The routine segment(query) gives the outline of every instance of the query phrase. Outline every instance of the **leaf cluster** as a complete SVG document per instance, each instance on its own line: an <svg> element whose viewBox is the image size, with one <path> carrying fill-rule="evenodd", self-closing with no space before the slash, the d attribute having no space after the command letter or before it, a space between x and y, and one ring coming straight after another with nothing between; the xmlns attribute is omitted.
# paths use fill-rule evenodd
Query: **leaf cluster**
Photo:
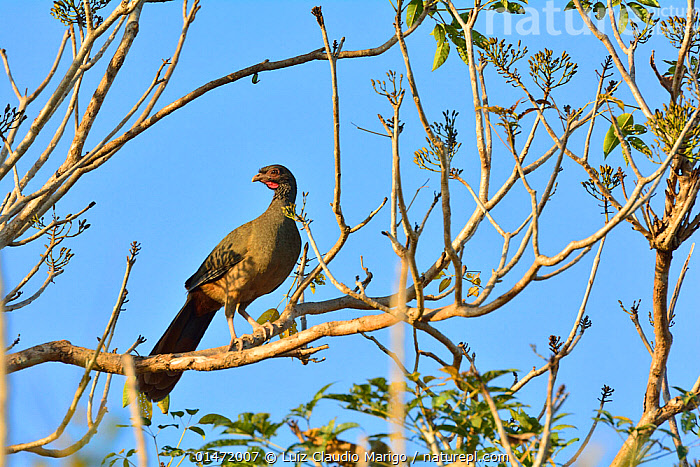
<svg viewBox="0 0 700 467"><path fill-rule="evenodd" d="M650 26L654 23L653 17L653 13L649 11L647 7L654 8L661 8L657 0L640 0L630 1L612 0L612 8L620 7L617 16L617 28L620 33L624 32L631 23L637 37L643 37L648 40ZM596 0L581 0L580 3L586 13L594 12L596 19L600 20L604 19L607 14L607 6L604 1ZM639 27L634 20L630 20L629 12L631 10L634 14L645 26L640 34ZM570 0L564 10L572 10L576 8L573 0Z"/></svg>
<svg viewBox="0 0 700 467"><path fill-rule="evenodd" d="M531 75L535 83L544 93L545 100L552 90L568 83L577 72L578 65L572 61L567 52L563 51L560 57L554 57L552 50L545 48L544 51L538 52L529 58L530 69Z"/></svg>
<svg viewBox="0 0 700 467"><path fill-rule="evenodd" d="M528 4L527 0L516 1L510 0L492 0L487 3L488 9L493 10L499 13L520 14L525 14L525 9L524 5Z"/></svg>
<svg viewBox="0 0 700 467"><path fill-rule="evenodd" d="M85 27L87 22L83 0L55 0L50 11L52 16L57 19L66 26L70 26L72 24L76 24L80 27ZM89 9L91 11L93 26L98 26L102 23L103 18L95 13L105 7L112 0L88 0Z"/></svg>
<svg viewBox="0 0 700 467"><path fill-rule="evenodd" d="M675 449L665 445L658 439L651 438L647 439L642 438L635 450L630 465L637 465L654 460L658 458L675 452ZM651 426L636 426L632 420L623 416L615 416L603 409L597 411L598 415L593 419L607 425L620 435L626 437L635 432L643 432L653 427ZM655 429L671 437L675 436L669 430L662 428Z"/></svg>
<svg viewBox="0 0 700 467"><path fill-rule="evenodd" d="M696 11L693 16L693 21L688 51L688 57L684 64L684 69L682 74L683 84L692 92L694 83L693 76L697 76L700 63L700 16ZM660 30L674 49L681 49L684 38L687 19L684 17L672 16L660 22ZM667 89L672 83L672 79L675 75L678 62L677 58L672 60L663 60L668 67L660 79L664 86L664 80L668 80ZM652 66L656 72L656 69L652 60Z"/></svg>
<svg viewBox="0 0 700 467"><path fill-rule="evenodd" d="M660 31L669 42L672 47L676 49L680 49L684 40L687 18L679 16L672 16L660 22ZM697 12L693 12L693 22L691 31L690 46L689 53L694 54L700 53L700 16Z"/></svg>
<svg viewBox="0 0 700 467"><path fill-rule="evenodd" d="M681 95L677 103L672 102L668 104L664 104L661 110L656 110L653 120L650 123L650 129L656 137L656 143L662 148L664 152L669 153L679 138L687 122L690 121L695 110L694 105L688 101ZM698 157L698 148L700 145L700 123L697 118L692 123L678 150L678 154L685 157L692 162L696 161Z"/></svg>
<svg viewBox="0 0 700 467"><path fill-rule="evenodd" d="M448 444L439 448L446 453L475 453L481 458L484 454L497 452L498 429L488 404L481 396L482 384L486 386L499 412L508 414L509 418L503 420L505 430L512 439L514 451L523 465L532 465L536 452L533 447L544 428L538 417L532 415L527 408L516 400L506 387L499 387L494 381L505 375L514 374L513 370L488 371L481 375L470 372L459 372L446 366L447 376L440 377L410 373L404 382L389 383L384 377L373 378L364 383L353 385L347 392L329 393L330 384L321 388L310 401L297 407L281 420L274 421L268 413L243 412L234 420L220 414L207 414L194 423L190 421L198 410L175 411L168 413L176 422L157 426L158 432L152 433L150 419L145 420L142 427L155 438L164 430L181 430L195 432L208 442L200 446L165 446L159 450L159 456L176 458L185 456L198 465L207 465L218 459L222 466L252 466L265 464L263 455L226 459L220 457L221 451L230 451L234 446L248 453L276 452L280 453L297 452L312 453L322 451L327 453L337 449L349 449L359 453L363 448L339 438L347 431L360 426L355 420L340 422L335 418L320 426L311 427L311 420L316 408L323 401L338 401L344 410L402 424L410 441L422 447L418 454L431 453L431 433L439 432ZM566 440L562 433L570 426L553 423L550 441L552 455L577 440ZM373 433L368 438L372 451L379 452L387 449L392 435L385 433ZM274 443L282 434L279 429L288 424L299 437L299 441L284 447ZM402 393L405 401L403 420L392 419L391 402L397 392ZM111 466L120 458L126 462L137 451L131 450L126 453L108 453L103 462ZM298 421L303 421L310 427L304 431L298 429ZM561 414L554 417L557 422L566 415ZM382 467L383 463L375 463L373 467ZM189 420L182 420L188 414Z"/></svg>
<svg viewBox="0 0 700 467"><path fill-rule="evenodd" d="M599 170L592 168L594 174L595 180L591 178L587 181L582 182L583 186L590 195L600 201L605 201L608 199L599 190L596 181L603 185L608 192L611 192L623 182L625 174L620 167L616 172L610 165L601 165Z"/></svg>
<svg viewBox="0 0 700 467"><path fill-rule="evenodd" d="M481 284L480 271L468 271L464 266L463 279L472 284L472 285L468 290L467 296L478 296L481 288ZM440 282L438 288L438 293L441 293L451 285L454 275L447 276L447 275L443 269L436 277L436 279L443 278Z"/></svg>
<svg viewBox="0 0 700 467"><path fill-rule="evenodd" d="M435 70L444 64L450 52L450 42L455 46L459 55L464 62L468 64L467 45L464 31L458 19L448 12L451 20L444 20L439 12L431 7L430 15L436 20L436 25L430 34L436 39L436 50L432 70ZM406 24L411 28L417 17L421 15L425 7L423 0L412 0L406 8ZM499 0L492 3L490 8L502 12L497 4L506 4L506 10L512 13L525 11L518 2L503 2ZM482 49L487 45L487 37L472 28L470 32L472 44ZM466 12L459 14L462 20L467 23L472 10L468 8Z"/></svg>
<svg viewBox="0 0 700 467"><path fill-rule="evenodd" d="M3 115L1 120L0 118L0 140L5 141L6 139L5 134L9 131L19 126L27 117L20 112L17 112L16 107L12 107L8 103L4 110Z"/></svg>
<svg viewBox="0 0 700 467"><path fill-rule="evenodd" d="M637 136L647 132L647 128L643 125L639 124L635 124L633 113L624 113L615 118L617 125L622 136L622 140L629 146L649 157L652 155L651 149ZM621 142L617 134L614 123L611 123L603 142L603 153L605 159ZM623 151L623 156L626 163L629 163L626 156Z"/></svg>
<svg viewBox="0 0 700 467"><path fill-rule="evenodd" d="M447 161L451 162L461 147L461 143L457 142L458 131L456 127L456 119L459 113L455 111L444 110L443 113L444 123L440 122L434 122L431 126L433 133L442 141L442 149L438 148L429 137L425 137L429 147L424 147L414 152L414 162L422 169L436 172L440 172L440 151L444 149Z"/></svg>
<svg viewBox="0 0 700 467"><path fill-rule="evenodd" d="M494 65L498 73L506 79L506 83L518 87L521 83L521 77L517 69L514 65L521 59L527 55L528 50L526 46L523 46L520 40L515 44L495 38L490 38L481 56L488 62Z"/></svg>

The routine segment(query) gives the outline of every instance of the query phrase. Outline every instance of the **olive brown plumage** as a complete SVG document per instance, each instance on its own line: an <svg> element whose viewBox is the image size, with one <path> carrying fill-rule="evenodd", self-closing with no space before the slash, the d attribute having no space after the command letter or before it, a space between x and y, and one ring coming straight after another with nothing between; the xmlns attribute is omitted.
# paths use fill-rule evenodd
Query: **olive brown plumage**
<svg viewBox="0 0 700 467"><path fill-rule="evenodd" d="M233 230L216 246L192 277L184 283L188 294L184 305L153 349L150 355L188 352L195 350L217 310L223 306L231 335L230 350L236 349L238 343L233 324L233 317L237 311L257 330L260 326L245 310L247 306L257 298L271 292L281 285L295 266L301 247L301 239L295 221L285 215L284 208L294 203L296 198L296 181L291 172L283 165L270 165L259 170L252 180L261 182L274 191L274 196L267 210L257 218ZM140 391L153 401L160 401L172 391L183 372L139 373L138 382Z"/></svg>

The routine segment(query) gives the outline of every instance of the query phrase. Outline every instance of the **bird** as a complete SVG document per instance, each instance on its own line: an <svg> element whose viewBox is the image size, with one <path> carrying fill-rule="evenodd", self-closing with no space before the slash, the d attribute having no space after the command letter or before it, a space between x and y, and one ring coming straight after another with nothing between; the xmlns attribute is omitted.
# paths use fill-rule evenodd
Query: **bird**
<svg viewBox="0 0 700 467"><path fill-rule="evenodd" d="M229 350L235 350L240 342L235 333L233 319L236 312L245 318L256 330L262 327L267 338L267 331L246 312L246 308L256 299L277 289L285 280L294 268L301 250L301 239L295 220L289 217L289 208L295 204L297 190L296 181L291 171L282 165L276 164L264 167L252 178L252 182L261 182L275 192L270 205L259 217L231 231L212 251L197 270L184 284L188 294L185 303L149 355L189 352L195 350L217 311L223 306L231 335ZM139 390L154 402L164 399L172 390L181 377L182 372L169 371L153 373L140 373L137 378Z"/></svg>

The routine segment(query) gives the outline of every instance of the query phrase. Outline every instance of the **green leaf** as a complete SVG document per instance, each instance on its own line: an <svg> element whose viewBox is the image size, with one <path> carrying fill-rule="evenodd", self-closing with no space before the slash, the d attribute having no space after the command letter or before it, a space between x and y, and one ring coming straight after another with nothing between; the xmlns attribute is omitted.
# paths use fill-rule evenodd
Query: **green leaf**
<svg viewBox="0 0 700 467"><path fill-rule="evenodd" d="M634 127L634 118L631 113L627 113L621 115L617 117L618 124L624 135L628 134Z"/></svg>
<svg viewBox="0 0 700 467"><path fill-rule="evenodd" d="M101 465L104 465L106 461L110 459L111 458L116 456L116 453L114 452L112 452L108 454L103 458Z"/></svg>
<svg viewBox="0 0 700 467"><path fill-rule="evenodd" d="M443 43L445 40L445 27L443 24L437 23L430 35L432 35L433 36L438 44Z"/></svg>
<svg viewBox="0 0 700 467"><path fill-rule="evenodd" d="M603 150L605 159L620 143L620 142L616 135L614 126L612 123L605 137L603 144ZM630 133L634 128L634 122L632 114L626 113L617 117L617 121L621 131L623 138L630 134Z"/></svg>
<svg viewBox="0 0 700 467"><path fill-rule="evenodd" d="M260 82L257 71L252 77L252 84L257 84Z"/></svg>
<svg viewBox="0 0 700 467"><path fill-rule="evenodd" d="M514 1L504 0L500 0L491 4L489 8L491 10L495 10L499 13L507 12L513 14L524 14L525 12L524 8L521 4ZM527 0L523 0L524 3L527 3Z"/></svg>
<svg viewBox="0 0 700 467"><path fill-rule="evenodd" d="M470 12L464 12L459 15L463 21L463 22L467 23L469 22ZM462 25L459 22L452 14L453 20L451 24L451 25L457 29L462 29Z"/></svg>
<svg viewBox="0 0 700 467"><path fill-rule="evenodd" d="M458 32L452 28L454 32L449 32L448 36L450 40L456 47L458 53L461 59L468 65L468 55L466 49L466 43L463 36L462 36L461 32Z"/></svg>
<svg viewBox="0 0 700 467"><path fill-rule="evenodd" d="M199 427L195 426L190 426L188 429L202 436L203 440L205 439L205 433L203 429Z"/></svg>
<svg viewBox="0 0 700 467"><path fill-rule="evenodd" d="M657 0L639 0L637 1L643 5L656 8L660 8L660 5Z"/></svg>
<svg viewBox="0 0 700 467"><path fill-rule="evenodd" d="M449 392L443 392L438 395L433 397L432 400L432 405L433 409L436 409L442 407L451 396Z"/></svg>
<svg viewBox="0 0 700 467"><path fill-rule="evenodd" d="M199 420L198 424L211 424L215 426L230 426L233 422L228 418L224 416L217 414L207 414Z"/></svg>
<svg viewBox="0 0 700 467"><path fill-rule="evenodd" d="M508 2L508 6L507 9L509 13L514 14L525 14L525 10L523 6L517 3L512 2Z"/></svg>
<svg viewBox="0 0 700 467"><path fill-rule="evenodd" d="M582 0L580 3L585 12L589 12L591 7L591 2L587 0ZM566 6L564 10L566 11L569 10L575 10L576 8L573 0L570 0Z"/></svg>
<svg viewBox="0 0 700 467"><path fill-rule="evenodd" d="M593 9L596 19L601 20L606 17L606 7L604 3L602 2L598 2L594 5Z"/></svg>
<svg viewBox="0 0 700 467"><path fill-rule="evenodd" d="M137 402L140 412L141 416L145 418L150 420L152 415L152 402L142 393L137 391ZM130 396L129 391L128 384L126 381L123 388L122 401L122 406L125 407L130 404Z"/></svg>
<svg viewBox="0 0 700 467"><path fill-rule="evenodd" d="M615 133L612 123L605 137L603 144L603 148L604 158L606 158L615 147L621 143Z"/></svg>
<svg viewBox="0 0 700 467"><path fill-rule="evenodd" d="M438 44L435 55L432 70L430 71L434 71L440 67L446 60L449 54L450 47L448 42L443 42Z"/></svg>
<svg viewBox="0 0 700 467"><path fill-rule="evenodd" d="M684 433L690 432L698 426L697 417L695 413L691 412L684 412L681 416L681 427Z"/></svg>
<svg viewBox="0 0 700 467"><path fill-rule="evenodd" d="M627 9L624 5L620 5L620 13L618 21L618 29L619 33L623 33L626 29L628 25L629 21L629 15Z"/></svg>
<svg viewBox="0 0 700 467"><path fill-rule="evenodd" d="M643 125L637 124L635 124L628 130L629 134L635 135L644 134L647 132L647 128Z"/></svg>
<svg viewBox="0 0 700 467"><path fill-rule="evenodd" d="M491 10L495 10L500 13L501 13L507 10L508 5L508 1L506 0L499 0L501 1L493 2L493 4L488 8Z"/></svg>
<svg viewBox="0 0 700 467"><path fill-rule="evenodd" d="M452 279L451 277L447 277L440 282L438 291L439 293L444 291L451 283Z"/></svg>
<svg viewBox="0 0 700 467"><path fill-rule="evenodd" d="M279 319L280 315L277 309L271 308L262 313L260 317L256 320L258 324L263 324L267 322L273 322Z"/></svg>
<svg viewBox="0 0 700 467"><path fill-rule="evenodd" d="M644 7L639 4L635 2L630 2L626 4L635 14L640 19L647 24L649 21L649 13Z"/></svg>
<svg viewBox="0 0 700 467"><path fill-rule="evenodd" d="M126 379L123 387L122 402L122 406L123 408L129 405L130 401L128 386Z"/></svg>
<svg viewBox="0 0 700 467"><path fill-rule="evenodd" d="M635 136L631 136L626 139L634 149L648 156L652 155L650 148L639 138Z"/></svg>
<svg viewBox="0 0 700 467"><path fill-rule="evenodd" d="M488 44L488 38L477 31L472 29L471 34L472 40L473 42L478 48L485 49Z"/></svg>
<svg viewBox="0 0 700 467"><path fill-rule="evenodd" d="M342 423L336 426L334 433L336 435L353 428L355 428L361 426L357 423L353 422L345 422L347 423Z"/></svg>
<svg viewBox="0 0 700 467"><path fill-rule="evenodd" d="M153 404L146 396L146 395L140 392L137 392L138 404L141 416L149 422L148 424L149 426L152 416Z"/></svg>
<svg viewBox="0 0 700 467"><path fill-rule="evenodd" d="M292 324L289 329L288 329L278 336L280 340L284 338L288 337L299 332L298 330L297 323L296 321L292 321Z"/></svg>
<svg viewBox="0 0 700 467"><path fill-rule="evenodd" d="M598 96L602 103L603 102L611 102L617 105L620 109L620 110L624 112L625 108L625 106L624 102L620 99L613 96L609 94L602 94Z"/></svg>
<svg viewBox="0 0 700 467"><path fill-rule="evenodd" d="M412 0L407 7L406 12L406 23L407 27L411 28L416 19L422 14L423 10L423 0Z"/></svg>
<svg viewBox="0 0 700 467"><path fill-rule="evenodd" d="M170 402L170 395L168 394L165 398L158 402L157 405L160 409L163 414L167 414L169 410Z"/></svg>

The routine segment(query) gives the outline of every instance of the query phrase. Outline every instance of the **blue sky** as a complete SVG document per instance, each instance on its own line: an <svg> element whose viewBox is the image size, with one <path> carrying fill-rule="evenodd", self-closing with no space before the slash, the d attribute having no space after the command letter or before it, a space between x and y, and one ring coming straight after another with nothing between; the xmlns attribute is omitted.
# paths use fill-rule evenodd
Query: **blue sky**
<svg viewBox="0 0 700 467"><path fill-rule="evenodd" d="M113 345L123 351L141 334L150 340L138 350L146 355L186 298L183 283L227 232L260 214L270 201L270 191L249 181L261 166L280 162L294 171L300 191L309 191L307 209L320 249L329 249L337 237L337 227L328 203L332 200L333 140L328 63L317 62L261 75L257 86L246 79L217 89L170 116L129 143L102 168L85 176L57 206L59 215L77 211L93 200L98 204L86 215L92 228L69 243L76 257L36 303L8 315L7 339L22 335L18 349L63 338L90 348L104 329L119 289L130 241L137 240L142 246L129 286L129 303L118 324ZM580 428L571 436L585 437L603 383L616 389L608 411L636 420L640 414L650 360L629 319L616 303L643 299L639 314L643 322L650 305L654 255L643 237L624 224L609 235L587 312L594 323L573 353L562 362L558 380L571 393L563 411L574 414L567 421ZM171 409L196 408L233 417L243 411L267 411L278 419L331 381L338 392L371 377L387 375L391 363L367 340L359 336L322 340L330 346L323 363L304 366L288 359L273 359L252 366L211 373L187 372L172 395ZM160 104L166 104L207 81L266 59L278 60L322 47L321 33L310 11L315 2L237 2L206 1L191 29L179 65ZM532 343L545 353L549 334L567 335L578 309L593 258L592 253L572 269L551 281L535 283L499 311L477 319L455 319L435 324L456 342L466 341L477 354L479 369L518 368L522 374L543 363L529 350ZM391 158L389 140L356 129L354 125L382 132L376 113L390 114L389 104L372 90L370 79L383 79L388 70L404 71L401 55L396 47L380 57L339 61L344 212L349 224L358 223L389 194ZM181 25L181 3L148 4L143 11L139 34L96 123L87 147L100 141L144 91L162 60L172 55ZM453 162L475 186L478 178L468 70L454 52L443 67L431 73L435 45L429 20L407 42L429 120L440 120L443 109L458 110L461 150ZM46 363L10 376L10 442L24 442L52 433L65 412L81 374L80 368ZM32 89L41 81L53 58L64 27L49 15L50 2L3 2L0 20L0 47L6 48L18 87ZM570 240L583 238L603 225L599 206L580 188L586 173L570 161L565 161L557 192L542 219L543 251L551 255ZM517 35L534 24L513 28L505 39L522 39L532 52L548 46L558 54L565 48L580 67L571 85L554 95L560 105L582 106L595 95L596 71L606 52L588 35L548 34L543 12L537 34ZM360 271L359 255L376 276L367 293L383 295L393 290L397 260L381 231L388 229L389 212L387 208L351 239L331 268L339 278L351 284ZM344 50L378 46L392 34L393 11L389 2L334 1L322 5L331 40L345 36ZM698 273L692 262L679 300L669 371L671 385L689 388L697 377L698 331ZM410 98L403 105L402 174L408 194L429 180L412 209L417 221L439 187L439 176L418 169L412 162L413 152L426 144ZM501 240L486 221L466 247L465 264L487 277L500 256ZM130 433L118 433L112 442L109 425L126 420L129 412L121 407L122 376L114 379L109 414L91 452L100 458L106 451L134 446ZM639 81L653 109L668 99L646 64L651 50L669 53L659 35L638 52ZM13 287L40 255L41 244L2 252L5 286ZM529 203L520 185L493 214L506 229L514 230L528 213ZM427 268L441 251L440 218L434 214L422 241L418 267ZM521 96L490 69L487 75L491 105L509 106ZM459 229L474 206L469 193L453 184L454 227ZM213 322L199 348L217 347L229 341L223 312ZM600 426L593 440L608 461L622 442L611 429ZM494 187L511 168L512 157L494 141ZM545 378L534 382L519 395L538 412L544 398ZM288 285L255 302L248 310L255 316L281 302ZM322 406L317 422L355 420L329 402ZM606 129L601 120L596 128L591 163L602 164L602 138ZM4 75L0 80L0 104L15 103ZM671 277L675 281L690 244L677 251ZM320 300L340 295L328 284L306 300ZM37 456L22 454L11 457L12 465L28 465ZM550 139L537 138L534 154L550 147ZM356 317L359 311L338 311L335 320ZM99 71L84 81L86 91L100 79ZM545 174L531 178L540 191L546 182ZM619 150L611 155L611 165L623 164ZM503 25L497 17L493 32L503 37ZM84 425L69 429L71 437L81 436ZM437 372L436 366L424 361L423 373ZM249 326L237 317L237 329L247 333ZM444 355L423 335L420 342ZM388 344L388 332L379 332L376 337ZM647 174L655 167L638 159ZM57 158L68 148L65 141L57 150ZM201 442L191 432L188 446ZM580 152L582 137L572 141ZM81 111L88 101L87 93L81 100ZM29 108L30 121L39 106ZM669 457L656 465L669 465Z"/></svg>

